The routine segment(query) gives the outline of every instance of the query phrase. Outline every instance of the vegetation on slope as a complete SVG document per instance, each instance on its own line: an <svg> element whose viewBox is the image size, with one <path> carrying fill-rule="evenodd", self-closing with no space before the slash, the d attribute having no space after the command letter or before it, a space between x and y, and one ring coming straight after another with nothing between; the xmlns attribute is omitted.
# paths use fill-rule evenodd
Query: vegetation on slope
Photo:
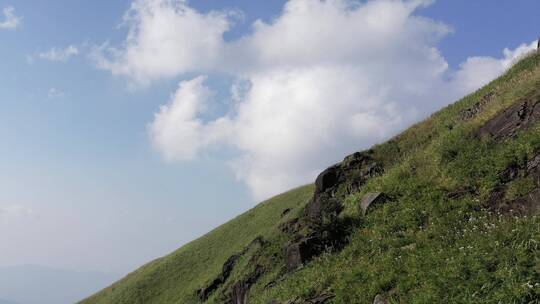
<svg viewBox="0 0 540 304"><path fill-rule="evenodd" d="M538 180L524 173L528 163L540 153L540 125L536 124L502 140L483 135L477 131L502 111L540 91L540 55L532 55L519 62L503 76L476 92L438 112L384 144L373 147L372 156L385 167L384 174L369 179L358 192L351 193L341 202L344 208L336 222L347 235L347 244L342 248L330 248L300 269L288 273L284 268L283 245L290 236L279 226L301 213L314 189L310 186L302 187L270 200L166 257L148 264L112 286L81 303L198 303L197 290L210 285L223 271L222 267L229 257L241 252L230 273L205 299L205 303L228 303L234 283L258 274L249 291L249 303L301 303L305 299L322 294L334 295L327 303L372 303L376 295L384 295L390 303L540 303L540 219L532 212L515 212L498 208L494 203L515 200L539 187ZM391 198L387 203L379 205L363 217L356 206L365 194L374 191L381 192ZM264 241L254 247L246 247L259 235ZM501 178L509 168L515 168L512 178Z"/></svg>
<svg viewBox="0 0 540 304"><path fill-rule="evenodd" d="M301 209L310 196L313 190L313 186L305 186L277 196L259 205L229 222L215 229L204 236L186 245L169 255L154 261L142 267L106 289L82 302L83 303L145 304L150 303L197 303L196 290L217 276L228 257L240 251L254 239L258 236L269 238L272 234L281 218L284 209L290 208L292 213Z"/></svg>

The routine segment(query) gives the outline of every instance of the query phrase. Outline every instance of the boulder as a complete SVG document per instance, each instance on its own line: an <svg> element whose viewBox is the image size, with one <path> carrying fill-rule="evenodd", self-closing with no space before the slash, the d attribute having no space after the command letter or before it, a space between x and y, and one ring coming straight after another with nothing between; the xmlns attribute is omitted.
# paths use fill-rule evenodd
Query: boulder
<svg viewBox="0 0 540 304"><path fill-rule="evenodd" d="M342 211L342 206L340 202L346 195L355 192L359 190L367 180L384 172L383 167L372 158L370 150L365 152L357 152L348 156L341 162L325 170L316 178L315 185L315 190L312 198L308 203L305 209L306 217L312 222L316 222L319 220L337 215Z"/></svg>
<svg viewBox="0 0 540 304"><path fill-rule="evenodd" d="M359 205L359 211L364 215L366 215L371 206L376 205L374 204L384 203L387 199L387 198L383 193L379 192L371 192L364 195Z"/></svg>
<svg viewBox="0 0 540 304"><path fill-rule="evenodd" d="M318 239L314 237L306 237L294 242L288 244L285 248L285 264L287 271L292 271L297 269L304 265L304 263L308 261L315 255L319 253L320 249L320 245Z"/></svg>
<svg viewBox="0 0 540 304"><path fill-rule="evenodd" d="M333 166L323 171L316 179L315 184L316 188L315 189L315 193L322 193L331 188L335 186L335 185L338 181L338 175L336 166Z"/></svg>
<svg viewBox="0 0 540 304"><path fill-rule="evenodd" d="M343 161L325 170L316 178L314 194L305 207L302 214L297 218L292 219L280 225L281 230L289 234L292 240L284 244L285 258L285 268L289 271L297 269L313 257L319 254L327 248L338 248L346 239L346 233L339 224L338 216L343 209L342 201L348 194L358 191L364 185L367 180L384 172L383 167L373 159L371 151L355 153L346 157Z"/></svg>
<svg viewBox="0 0 540 304"><path fill-rule="evenodd" d="M383 295L379 294L374 298L373 304L389 304L389 302Z"/></svg>

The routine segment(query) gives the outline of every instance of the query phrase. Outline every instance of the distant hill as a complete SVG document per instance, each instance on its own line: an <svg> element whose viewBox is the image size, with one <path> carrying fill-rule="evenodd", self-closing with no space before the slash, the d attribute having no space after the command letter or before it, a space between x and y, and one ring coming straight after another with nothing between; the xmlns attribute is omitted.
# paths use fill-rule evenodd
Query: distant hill
<svg viewBox="0 0 540 304"><path fill-rule="evenodd" d="M12 301L11 301L0 298L0 304L20 304Z"/></svg>
<svg viewBox="0 0 540 304"><path fill-rule="evenodd" d="M92 293L112 283L119 276L94 272L79 272L54 269L46 267L30 265L25 266L7 267L0 267L0 296L11 301L0 299L0 304L70 304L79 300L89 293Z"/></svg>
<svg viewBox="0 0 540 304"><path fill-rule="evenodd" d="M532 54L517 63L502 76L476 92L445 108L385 143L346 157L342 162L322 172L313 185L303 186L272 198L165 257L150 262L119 281L81 302L82 304L189 303L277 304L340 303L540 303L540 217L536 216L540 209L540 55Z"/></svg>

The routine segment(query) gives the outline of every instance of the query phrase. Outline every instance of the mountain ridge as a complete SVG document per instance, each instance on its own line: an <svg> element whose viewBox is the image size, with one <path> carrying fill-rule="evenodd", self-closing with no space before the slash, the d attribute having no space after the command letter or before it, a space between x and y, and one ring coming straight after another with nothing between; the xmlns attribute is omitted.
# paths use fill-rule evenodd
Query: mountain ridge
<svg viewBox="0 0 540 304"><path fill-rule="evenodd" d="M167 256L147 264L113 285L80 303L104 303L372 303L374 299L380 303L443 302L461 303L480 302L540 302L540 221L535 215L540 203L540 59L540 54L530 54L497 79L474 93L446 107L384 143L351 155L323 172L313 185L303 186L270 199Z"/></svg>

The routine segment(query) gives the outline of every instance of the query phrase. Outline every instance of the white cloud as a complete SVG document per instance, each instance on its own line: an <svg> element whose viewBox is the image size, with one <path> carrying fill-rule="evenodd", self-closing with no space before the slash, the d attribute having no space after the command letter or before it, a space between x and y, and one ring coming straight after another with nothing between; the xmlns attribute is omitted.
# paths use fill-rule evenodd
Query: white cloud
<svg viewBox="0 0 540 304"><path fill-rule="evenodd" d="M48 99L52 99L61 98L65 96L65 93L63 91L56 88L50 88L47 95Z"/></svg>
<svg viewBox="0 0 540 304"><path fill-rule="evenodd" d="M42 52L37 55L38 58L48 60L50 61L65 62L70 59L70 58L79 54L79 50L76 46L72 45L70 45L64 48L60 48L54 47L45 52Z"/></svg>
<svg viewBox="0 0 540 304"><path fill-rule="evenodd" d="M20 205L14 204L10 205L0 205L0 219L24 218L31 217L35 215L34 211L31 209Z"/></svg>
<svg viewBox="0 0 540 304"><path fill-rule="evenodd" d="M150 135L154 145L158 150L162 151L165 158L170 161L177 160L190 160L195 158L201 149L222 138L229 128L227 119L219 119L209 124L205 124L198 116L207 108L208 104L212 99L212 92L202 84L206 77L200 76L191 80L181 82L176 92L171 98L168 104L161 106L159 112L155 114L154 120L148 127Z"/></svg>
<svg viewBox="0 0 540 304"><path fill-rule="evenodd" d="M464 93L469 93L482 86L504 72L523 56L535 50L537 45L537 41L534 41L529 44L522 44L513 50L506 48L503 51L503 56L501 59L490 57L470 57L462 64L456 74L455 79L456 90L461 91Z"/></svg>
<svg viewBox="0 0 540 304"><path fill-rule="evenodd" d="M255 75L250 78L251 87L238 109L238 114L233 118L234 132L231 141L242 152L242 156L234 162L234 167L239 177L246 182L258 199L263 198L288 188L308 182L320 171L321 167L329 164L348 153L381 140L385 138L402 125L404 120L415 114L388 99L391 91L378 87L359 67L343 66L325 66L305 68L286 68Z"/></svg>
<svg viewBox="0 0 540 304"><path fill-rule="evenodd" d="M12 30L15 29L20 26L22 19L22 18L15 15L15 9L12 7L5 7L2 11L4 18L3 20L0 20L0 30L4 29L8 30Z"/></svg>
<svg viewBox="0 0 540 304"><path fill-rule="evenodd" d="M224 42L222 36L230 26L226 13L201 14L188 7L184 1L156 0L152 1L136 1L128 14L129 32L124 48L113 48L113 57L97 59L101 67L143 84L159 78L184 75L188 72L227 72L238 80L231 88L231 98L234 102L226 115L214 120L208 119L207 110L214 102L213 94L200 77L181 82L177 91L168 103L160 108L148 130L155 148L168 160L192 160L212 146L229 146L239 152L230 162L238 177L248 185L258 200L294 186L312 181L319 171L349 153L366 148L386 138L444 105L479 87L503 72L518 56L531 49L531 45L524 45L514 50L505 49L503 58L477 57L468 59L457 71L450 68L436 46L439 40L453 30L446 25L414 14L417 9L432 1L397 1L385 0L362 2L350 0L289 0L280 16L268 23L257 20L251 33L232 42Z"/></svg>
<svg viewBox="0 0 540 304"><path fill-rule="evenodd" d="M124 45L118 49L105 44L95 49L92 56L100 68L107 70L114 74L127 76L139 84L145 84L156 79L173 76L190 71L198 71L215 65L224 44L222 36L230 27L229 12L211 12L207 14L202 14L189 7L184 0L138 0L133 2L130 9L124 16L124 24L130 28Z"/></svg>
<svg viewBox="0 0 540 304"><path fill-rule="evenodd" d="M402 57L418 53L418 47L426 47L452 30L447 25L424 18L410 16L417 8L428 4L432 1L369 1L363 4L356 1L340 0L325 1L311 0L294 0L286 3L281 16L269 24L258 20L253 26L254 34L229 45L227 56L235 65L234 69L248 64L257 70L267 67L282 66L306 66L341 63L356 64L369 62L370 58L379 58L383 56L396 60Z"/></svg>

